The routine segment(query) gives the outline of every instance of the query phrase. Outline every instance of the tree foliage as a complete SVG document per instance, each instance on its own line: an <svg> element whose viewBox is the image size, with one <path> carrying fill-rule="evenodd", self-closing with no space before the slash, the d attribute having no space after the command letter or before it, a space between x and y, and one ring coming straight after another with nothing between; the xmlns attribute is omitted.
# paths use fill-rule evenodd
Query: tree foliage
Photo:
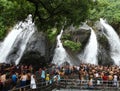
<svg viewBox="0 0 120 91"><path fill-rule="evenodd" d="M79 24L80 22L85 20L88 15L90 6L91 5L91 1L89 0L26 0L28 1L34 4L34 5L36 9L35 14L34 12L35 20L35 21L39 22L40 25L42 29L53 27L55 24L57 27L61 27L64 23L67 25L69 25L73 23L74 24Z"/></svg>
<svg viewBox="0 0 120 91"><path fill-rule="evenodd" d="M71 24L71 23L75 24L79 24L80 22L85 20L88 15L90 6L91 5L91 1L89 0L0 0L0 25L1 29L0 30L1 35L0 37L1 39L2 34L5 34L6 31L17 22L23 20L27 17L28 14L32 14L35 22L40 30L46 30L55 26L60 28L64 23L66 26ZM3 33L1 33L2 31Z"/></svg>
<svg viewBox="0 0 120 91"><path fill-rule="evenodd" d="M25 19L28 15L30 13L32 14L34 10L34 8L32 4L28 2L25 1L27 0L0 0L0 39L1 39L5 36L6 32L7 31L8 31L10 27L11 27L17 22Z"/></svg>
<svg viewBox="0 0 120 91"><path fill-rule="evenodd" d="M120 0L96 0L96 2L95 2L93 7L90 11L90 15L89 19L93 21L99 20L99 18L104 18L108 20L108 22L113 23L119 23L120 19Z"/></svg>

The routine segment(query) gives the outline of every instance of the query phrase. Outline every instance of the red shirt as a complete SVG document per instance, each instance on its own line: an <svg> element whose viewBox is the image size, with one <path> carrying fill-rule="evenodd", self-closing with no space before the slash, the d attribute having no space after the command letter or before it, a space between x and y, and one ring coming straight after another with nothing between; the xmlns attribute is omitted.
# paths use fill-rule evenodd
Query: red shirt
<svg viewBox="0 0 120 91"><path fill-rule="evenodd" d="M105 76L105 75L101 78L104 80L108 80L108 76Z"/></svg>

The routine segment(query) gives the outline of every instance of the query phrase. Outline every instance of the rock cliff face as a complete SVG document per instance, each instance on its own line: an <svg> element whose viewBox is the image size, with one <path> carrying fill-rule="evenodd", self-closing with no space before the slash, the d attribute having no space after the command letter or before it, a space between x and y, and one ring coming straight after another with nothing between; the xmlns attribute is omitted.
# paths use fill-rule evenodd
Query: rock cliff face
<svg viewBox="0 0 120 91"><path fill-rule="evenodd" d="M42 33L36 32L30 39L28 45L27 43L27 47L23 56L20 62L20 63L25 64L31 64L35 66L42 66L46 64L48 60L47 61L47 57L48 57L46 53L47 53L47 46L49 45L46 45L46 39L44 34Z"/></svg>
<svg viewBox="0 0 120 91"><path fill-rule="evenodd" d="M75 42L79 42L83 45L81 46L82 48L81 48L80 52L84 50L81 50L84 49L85 46L89 39L90 35L90 31L88 30L81 30L77 29L79 30L73 32L72 34L71 32L72 38L72 40Z"/></svg>
<svg viewBox="0 0 120 91"><path fill-rule="evenodd" d="M19 64L24 64L31 65L31 64L37 68L41 66L42 67L46 65L51 62L52 57L53 55L54 49L54 45L49 44L49 42L46 37L44 33L36 31L29 40L29 41L26 46L26 48L22 57ZM20 40L14 44L13 47L13 51L12 49L7 58L7 63L12 63L14 64L16 59L17 59L19 55L19 51L21 50L20 47L21 49L20 45L21 47L21 40Z"/></svg>
<svg viewBox="0 0 120 91"><path fill-rule="evenodd" d="M52 60L56 43L52 44L50 44L49 39L48 41L44 33L38 32L36 32L30 39L27 45L26 49L22 58L20 62L21 65L21 63L23 64L27 64L27 65L31 64L37 68L39 67L37 66L44 66L49 64ZM68 32L71 36L71 40L75 42L80 42L82 44L82 48L78 52L74 52L69 49L66 48L66 50L71 57L72 57L73 61L75 61L77 60L76 64L77 63L81 63L77 61L80 61L77 57L76 55L84 50L85 47L87 42L88 42L90 35L90 31L82 30L70 31L66 30L68 31L64 31L63 35L67 33L68 35ZM113 64L113 61L110 56L109 51L110 50L108 42L106 39L107 38L102 37L99 35L100 33L101 32L97 31L96 32L98 39L99 44L98 59L98 63L102 65L109 65ZM17 57L17 54L19 54L19 51L17 50L21 50L18 48L20 48L19 43L20 45L20 40L16 45L15 43L14 50L13 49L8 57L8 61L14 63L13 59L14 61Z"/></svg>
<svg viewBox="0 0 120 91"><path fill-rule="evenodd" d="M65 34L70 34L71 36L70 35L70 40L74 42L79 42L83 45L80 47L82 47L80 51L79 49L79 52L83 51L81 50L84 49L85 46L89 39L90 35L90 31L89 30L77 29L70 29L72 30L68 29L63 33L63 37ZM67 49L67 48L66 47L66 49Z"/></svg>
<svg viewBox="0 0 120 91"><path fill-rule="evenodd" d="M99 45L98 56L98 63L101 65L110 65L114 64L114 63L110 55L110 46L107 39L103 34L102 36L100 31L97 32L98 34L97 33Z"/></svg>
<svg viewBox="0 0 120 91"><path fill-rule="evenodd" d="M110 65L114 64L114 63L110 56L109 51L110 50L106 50L102 45L99 46L98 57L98 64L103 65Z"/></svg>
<svg viewBox="0 0 120 91"><path fill-rule="evenodd" d="M103 65L110 65L114 64L114 63L110 56L110 48L107 38L103 35L101 35L101 33L99 29L96 29L95 31L96 33L99 46L98 51L98 64ZM72 39L71 40L75 42L81 42L82 46L81 50L79 52L75 53L69 49L65 49L67 50L69 54L73 56L73 55L77 55L78 53L83 52L87 42L88 42L90 35L90 31L81 30L78 30L69 32L72 36Z"/></svg>
<svg viewBox="0 0 120 91"><path fill-rule="evenodd" d="M82 61L78 58L78 54L84 50L85 46L87 43L89 39L90 35L90 31L79 29L68 30L70 29L66 30L63 34L63 36L67 34L70 34L71 35L70 38L71 41L78 43L80 42L82 45L80 49L80 50L73 51L70 49L66 47L65 47L67 52L70 56L72 60L75 65L79 65L81 62Z"/></svg>

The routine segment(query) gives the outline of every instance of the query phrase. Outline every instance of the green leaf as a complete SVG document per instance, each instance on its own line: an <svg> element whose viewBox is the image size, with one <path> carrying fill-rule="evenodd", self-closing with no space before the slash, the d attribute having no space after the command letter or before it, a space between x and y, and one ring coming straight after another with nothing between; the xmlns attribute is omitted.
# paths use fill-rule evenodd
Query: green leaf
<svg viewBox="0 0 120 91"><path fill-rule="evenodd" d="M79 51L81 47L81 43L77 43L69 40L65 40L63 44L65 48L66 47L70 49L73 51Z"/></svg>

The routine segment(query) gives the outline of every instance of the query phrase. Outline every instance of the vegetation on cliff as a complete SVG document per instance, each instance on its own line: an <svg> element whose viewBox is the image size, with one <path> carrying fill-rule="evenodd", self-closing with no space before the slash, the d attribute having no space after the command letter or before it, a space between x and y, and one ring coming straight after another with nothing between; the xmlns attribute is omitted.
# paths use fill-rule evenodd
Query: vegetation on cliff
<svg viewBox="0 0 120 91"><path fill-rule="evenodd" d="M63 44L66 48L67 47L73 51L73 52L78 51L79 51L81 47L81 43L79 42L77 43L69 40L65 40Z"/></svg>
<svg viewBox="0 0 120 91"><path fill-rule="evenodd" d="M48 38L50 41L50 43L54 43L56 39L57 33L58 33L57 28L51 28L49 29L48 29L46 33Z"/></svg>

